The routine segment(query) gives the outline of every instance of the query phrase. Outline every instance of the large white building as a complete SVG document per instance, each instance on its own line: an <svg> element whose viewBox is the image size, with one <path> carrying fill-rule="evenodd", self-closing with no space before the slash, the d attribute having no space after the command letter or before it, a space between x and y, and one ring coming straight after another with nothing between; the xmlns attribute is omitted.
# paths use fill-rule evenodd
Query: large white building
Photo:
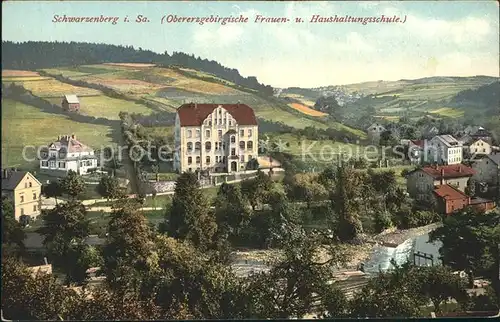
<svg viewBox="0 0 500 322"><path fill-rule="evenodd" d="M180 106L177 110L175 125L175 138L174 169L179 172L202 170L207 170L211 172L237 172L246 169L250 161L258 158L258 124L253 109L244 104L201 104L191 103Z"/></svg>
<svg viewBox="0 0 500 322"><path fill-rule="evenodd" d="M66 135L64 136L59 136L56 141L49 144L41 153L40 166L40 170L43 172L48 172L55 175L65 175L70 169L81 175L87 174L89 170L97 168L97 157L94 152L94 150L77 140L75 135Z"/></svg>
<svg viewBox="0 0 500 322"><path fill-rule="evenodd" d="M427 155L427 162L435 162L446 165L459 164L462 162L463 156L463 148L462 143L457 140L451 135L438 135L440 136L435 136L430 140L427 143L425 147Z"/></svg>

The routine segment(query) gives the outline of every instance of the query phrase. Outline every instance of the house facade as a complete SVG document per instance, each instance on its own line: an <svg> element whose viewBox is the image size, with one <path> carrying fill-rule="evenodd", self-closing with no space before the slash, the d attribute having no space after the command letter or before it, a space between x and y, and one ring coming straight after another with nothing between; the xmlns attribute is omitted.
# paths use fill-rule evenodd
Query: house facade
<svg viewBox="0 0 500 322"><path fill-rule="evenodd" d="M496 186L499 184L500 170L500 153L499 153L489 155L473 164L472 167L474 169L475 173L473 177L477 181L486 183L491 186Z"/></svg>
<svg viewBox="0 0 500 322"><path fill-rule="evenodd" d="M175 138L174 169L180 173L199 170L222 173L237 172L247 169L248 162L258 158L258 124L253 109L245 104L200 104L193 103L180 106L177 110L175 125Z"/></svg>
<svg viewBox="0 0 500 322"><path fill-rule="evenodd" d="M460 210L464 208L469 207L477 211L481 211L482 212L491 210L495 208L495 203L491 200L480 198L472 198L468 196L463 192L459 190L451 185L440 185L435 187L434 192L436 199L436 207L439 212L443 214L449 215L456 211Z"/></svg>
<svg viewBox="0 0 500 322"><path fill-rule="evenodd" d="M80 103L78 97L75 95L65 95L63 98L61 105L64 110L74 112L78 112L80 108Z"/></svg>
<svg viewBox="0 0 500 322"><path fill-rule="evenodd" d="M476 139L478 140L473 140L463 145L463 151L464 155L470 156L487 155L491 154L492 150L492 149L491 145L487 142L482 140L483 139Z"/></svg>
<svg viewBox="0 0 500 322"><path fill-rule="evenodd" d="M446 184L444 185L439 185L435 187L434 192L436 197L437 205L437 209L440 213L448 215L458 210L462 209L466 207L470 204L470 197L466 195L466 194L450 185Z"/></svg>
<svg viewBox="0 0 500 322"><path fill-rule="evenodd" d="M36 218L41 212L41 184L31 173L24 171L18 171L14 169L2 169L2 196L6 196L13 203L15 216L15 220L24 220L24 218Z"/></svg>
<svg viewBox="0 0 500 322"><path fill-rule="evenodd" d="M411 197L417 200L429 200L433 193L435 186L444 185L451 185L460 191L464 192L469 180L475 173L473 169L461 164L456 165L436 166L430 166L415 170L411 172L406 176L407 180L407 191Z"/></svg>
<svg viewBox="0 0 500 322"><path fill-rule="evenodd" d="M422 163L422 159L424 155L424 151L425 141L423 140L409 140L408 147L408 157L410 161L414 164L418 164Z"/></svg>
<svg viewBox="0 0 500 322"><path fill-rule="evenodd" d="M55 175L64 176L71 170L81 175L89 174L89 170L97 168L97 157L95 154L93 149L87 146L78 140L75 135L65 135L57 137L57 141L51 143L41 151L40 168L41 172Z"/></svg>
<svg viewBox="0 0 500 322"><path fill-rule="evenodd" d="M434 137L428 141L425 148L427 155L427 161L435 162L436 163L445 165L460 164L463 159L463 149L462 144L451 135L440 135Z"/></svg>

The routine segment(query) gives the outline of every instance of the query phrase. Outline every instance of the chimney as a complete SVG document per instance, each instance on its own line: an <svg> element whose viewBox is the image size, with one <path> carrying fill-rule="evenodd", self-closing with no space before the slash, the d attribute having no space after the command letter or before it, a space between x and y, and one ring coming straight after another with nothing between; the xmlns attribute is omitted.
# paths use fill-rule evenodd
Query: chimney
<svg viewBox="0 0 500 322"><path fill-rule="evenodd" d="M458 171L460 173L462 173L462 168L459 164Z"/></svg>
<svg viewBox="0 0 500 322"><path fill-rule="evenodd" d="M75 134L72 134L71 137L72 139L76 139L76 138Z"/></svg>
<svg viewBox="0 0 500 322"><path fill-rule="evenodd" d="M3 169L2 172L2 178L7 179L9 176L9 169Z"/></svg>
<svg viewBox="0 0 500 322"><path fill-rule="evenodd" d="M62 140L61 139L61 135L58 135L57 140L58 141Z"/></svg>
<svg viewBox="0 0 500 322"><path fill-rule="evenodd" d="M444 169L441 169L441 183L439 184L444 185Z"/></svg>
<svg viewBox="0 0 500 322"><path fill-rule="evenodd" d="M47 257L44 257L44 261L45 265L48 265L48 262Z"/></svg>

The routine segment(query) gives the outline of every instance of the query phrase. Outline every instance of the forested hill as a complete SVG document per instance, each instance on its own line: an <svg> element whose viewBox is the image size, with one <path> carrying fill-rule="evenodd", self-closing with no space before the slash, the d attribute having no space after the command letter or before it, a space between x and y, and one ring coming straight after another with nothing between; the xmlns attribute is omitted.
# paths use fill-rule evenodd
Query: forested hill
<svg viewBox="0 0 500 322"><path fill-rule="evenodd" d="M161 65L177 65L210 73L239 85L255 90L264 95L273 95L273 87L259 83L256 77L242 77L238 70L226 67L215 61L197 57L180 52L158 54L149 50L137 49L131 46L118 46L114 45L74 42L30 42L17 43L6 41L2 43L2 68L9 69L34 70L34 69L104 63L153 63Z"/></svg>

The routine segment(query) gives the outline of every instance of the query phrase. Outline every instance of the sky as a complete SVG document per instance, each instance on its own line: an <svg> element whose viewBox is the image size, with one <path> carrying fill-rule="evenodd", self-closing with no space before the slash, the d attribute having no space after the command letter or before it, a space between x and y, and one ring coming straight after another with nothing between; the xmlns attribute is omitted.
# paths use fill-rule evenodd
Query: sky
<svg viewBox="0 0 500 322"><path fill-rule="evenodd" d="M130 1L88 2L12 1L2 2L2 39L14 41L76 41L128 45L161 53L179 51L218 61L225 66L238 69L243 76L256 76L260 82L277 87L313 87L354 83L366 81L407 79L435 76L465 76L482 75L499 76L499 6L496 0L478 1L440 1L328 2L256 2L250 1L228 2L196 2L190 1L168 2L136 2ZM244 16L249 18L249 22L231 24L161 23L163 17L168 15L187 16ZM311 17L316 14L323 17L336 16L370 17L397 16L405 23L310 23ZM120 17L118 24L104 23L53 23L54 16L101 16L99 15ZM287 17L292 20L288 23L254 23L256 15L267 17ZM144 15L150 22L140 23L133 22L138 15ZM296 17L302 18L305 22L295 23ZM122 22L127 15L131 22Z"/></svg>

